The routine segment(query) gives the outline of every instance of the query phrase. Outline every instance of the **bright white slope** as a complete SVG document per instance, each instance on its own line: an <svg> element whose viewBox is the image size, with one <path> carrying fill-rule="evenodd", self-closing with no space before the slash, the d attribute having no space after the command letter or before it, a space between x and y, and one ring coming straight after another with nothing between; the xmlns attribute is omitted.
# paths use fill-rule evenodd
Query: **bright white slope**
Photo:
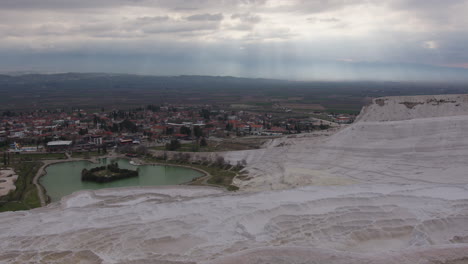
<svg viewBox="0 0 468 264"><path fill-rule="evenodd" d="M440 95L438 96L394 97L377 99L380 104L375 103L362 110L357 122L330 137L307 136L291 141L291 145L260 150L228 153L227 158L234 161L244 158L249 162L248 170L251 176L248 180L237 180L236 184L247 190L285 189L296 186L313 185L325 185L367 183L393 183L397 184L426 183L468 184L468 95ZM281 142L272 142L271 146L281 145L285 140L280 139Z"/></svg>
<svg viewBox="0 0 468 264"><path fill-rule="evenodd" d="M358 122L329 137L306 135L296 138L275 140L264 150L228 153L227 158L233 161L244 158L248 160L249 179L236 181L246 192L229 193L217 189L200 187L133 188L78 192L55 204L32 211L0 214L0 263L247 263L447 263L460 264L468 262L468 141L465 137L468 126L468 96L388 97L367 107L361 115Z"/></svg>

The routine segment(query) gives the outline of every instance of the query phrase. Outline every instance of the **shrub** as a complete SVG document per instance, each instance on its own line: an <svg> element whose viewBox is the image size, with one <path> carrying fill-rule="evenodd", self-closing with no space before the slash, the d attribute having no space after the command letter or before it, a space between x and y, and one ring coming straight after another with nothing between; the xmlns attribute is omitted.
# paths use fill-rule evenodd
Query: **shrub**
<svg viewBox="0 0 468 264"><path fill-rule="evenodd" d="M176 139L172 139L170 143L166 144L166 149L170 151L174 151L180 148L181 146L180 141Z"/></svg>
<svg viewBox="0 0 468 264"><path fill-rule="evenodd" d="M100 183L109 182L120 179L128 178L133 177L137 177L139 173L138 174L138 170L136 171L129 170L125 169L121 169L119 168L117 163L112 163L107 166L103 166L90 169L91 170L83 169L82 172L82 181L91 181ZM108 170L113 173L116 173L110 177L98 176L96 173L104 170Z"/></svg>
<svg viewBox="0 0 468 264"><path fill-rule="evenodd" d="M202 138L200 141L200 146L204 147L208 145L208 144L205 138Z"/></svg>
<svg viewBox="0 0 468 264"><path fill-rule="evenodd" d="M233 185L229 185L227 188L228 191L235 191L239 190L239 187Z"/></svg>
<svg viewBox="0 0 468 264"><path fill-rule="evenodd" d="M225 163L225 161L224 157L220 156L217 156L215 161L215 165L221 168L224 167Z"/></svg>

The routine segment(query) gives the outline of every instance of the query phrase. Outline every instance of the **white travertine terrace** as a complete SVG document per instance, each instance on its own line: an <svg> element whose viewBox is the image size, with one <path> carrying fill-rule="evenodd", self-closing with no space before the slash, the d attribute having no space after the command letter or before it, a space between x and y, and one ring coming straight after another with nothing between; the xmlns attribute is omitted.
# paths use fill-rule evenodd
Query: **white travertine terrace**
<svg viewBox="0 0 468 264"><path fill-rule="evenodd" d="M6 195L10 192L16 190L16 188L15 183L18 177L14 171L13 169L9 168L7 169L1 169L0 172L0 197Z"/></svg>
<svg viewBox="0 0 468 264"><path fill-rule="evenodd" d="M243 263L402 263L460 264L468 262L468 118L468 95L429 96L384 98L365 108L356 123L329 137L305 135L296 138L274 140L266 149L227 153L225 157L233 162L245 158L248 162L249 178L235 181L244 191L233 193L214 188L180 186L156 188L128 188L78 192L44 208L21 212L0 213L0 263L214 263L218 264Z"/></svg>
<svg viewBox="0 0 468 264"><path fill-rule="evenodd" d="M245 158L249 165L247 169L250 173L248 180L236 180L236 184L245 190L256 190L285 189L297 186L312 185L326 185L368 183L382 183L405 184L417 183L452 184L468 184L468 95L440 95L436 96L392 97L376 99L373 104L364 108L359 117L357 122L329 137L305 135L299 138L290 140L280 139L271 143L269 148L259 150L227 153L226 157L233 162Z"/></svg>

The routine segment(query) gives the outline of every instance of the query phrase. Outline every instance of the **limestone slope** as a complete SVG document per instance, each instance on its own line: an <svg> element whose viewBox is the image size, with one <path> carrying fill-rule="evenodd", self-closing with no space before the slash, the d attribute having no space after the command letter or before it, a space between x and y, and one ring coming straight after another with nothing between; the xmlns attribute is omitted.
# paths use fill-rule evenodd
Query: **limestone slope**
<svg viewBox="0 0 468 264"><path fill-rule="evenodd" d="M227 158L233 161L244 158L249 162L250 177L245 180L236 180L236 184L245 190L283 189L297 186L312 185L325 185L367 183L394 183L398 184L423 183L468 184L468 161L468 95L444 95L441 96L391 97L377 99L362 111L357 122L329 137L298 138L295 144L268 149L228 153Z"/></svg>
<svg viewBox="0 0 468 264"><path fill-rule="evenodd" d="M7 263L332 263L464 263L468 257L468 186L443 186L354 185L350 186L305 187L297 189L254 193L223 193L216 189L188 187L110 189L90 192L80 192L63 199L61 203L28 212L6 213L0 214L0 263Z"/></svg>

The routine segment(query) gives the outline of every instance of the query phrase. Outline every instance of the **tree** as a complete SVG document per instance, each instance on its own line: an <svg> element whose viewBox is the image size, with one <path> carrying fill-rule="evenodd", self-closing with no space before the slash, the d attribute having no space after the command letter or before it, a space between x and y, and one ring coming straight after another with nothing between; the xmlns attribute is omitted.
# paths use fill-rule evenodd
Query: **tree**
<svg viewBox="0 0 468 264"><path fill-rule="evenodd" d="M174 139L169 142L171 143L166 144L166 149L170 151L174 151L180 148L181 146L180 141L176 139Z"/></svg>
<svg viewBox="0 0 468 264"><path fill-rule="evenodd" d="M89 129L85 128L86 129L80 128L79 133L79 135L84 135L88 134L88 130Z"/></svg>
<svg viewBox="0 0 468 264"><path fill-rule="evenodd" d="M96 128L98 123L100 120L98 117L99 116L94 115L93 118L93 123L95 128Z"/></svg>
<svg viewBox="0 0 468 264"><path fill-rule="evenodd" d="M205 138L203 138L205 137L201 138L200 142L200 146L205 147L208 145L208 144Z"/></svg>
<svg viewBox="0 0 468 264"><path fill-rule="evenodd" d="M115 123L114 122L111 128L111 132L115 133L118 132L119 132L119 126Z"/></svg>
<svg viewBox="0 0 468 264"><path fill-rule="evenodd" d="M142 155L143 156L147 154L148 152L148 151L146 147L142 145L141 145L136 148L136 152L138 155Z"/></svg>
<svg viewBox="0 0 468 264"><path fill-rule="evenodd" d="M153 112L157 112L160 111L160 107L158 106L153 105L149 105L145 108L148 110Z"/></svg>
<svg viewBox="0 0 468 264"><path fill-rule="evenodd" d="M15 113L9 110L5 111L4 111L2 115L8 117L12 117L16 115Z"/></svg>
<svg viewBox="0 0 468 264"><path fill-rule="evenodd" d="M174 128L172 127L167 127L166 130L166 135L172 135L174 132Z"/></svg>
<svg viewBox="0 0 468 264"><path fill-rule="evenodd" d="M188 127L182 126L180 129L180 133L182 134L189 135L190 137L191 133L191 129Z"/></svg>
<svg viewBox="0 0 468 264"><path fill-rule="evenodd" d="M121 147L120 146L119 151L121 153L133 153L133 147L130 145L125 145Z"/></svg>
<svg viewBox="0 0 468 264"><path fill-rule="evenodd" d="M198 138L202 136L203 136L203 132L201 128L199 127L201 126L194 126L194 136Z"/></svg>
<svg viewBox="0 0 468 264"><path fill-rule="evenodd" d="M210 114L211 114L209 110L207 109L202 109L200 114L204 119L209 120L210 120Z"/></svg>
<svg viewBox="0 0 468 264"><path fill-rule="evenodd" d="M215 165L221 168L224 167L225 163L225 161L224 157L220 156L217 156L215 161Z"/></svg>
<svg viewBox="0 0 468 264"><path fill-rule="evenodd" d="M325 125L321 120L319 128L322 130L325 130L329 128L331 126L327 125Z"/></svg>
<svg viewBox="0 0 468 264"><path fill-rule="evenodd" d="M120 123L120 126L121 130L124 129L133 133L136 133L138 131L138 127L131 121L127 119L124 120L124 121Z"/></svg>

